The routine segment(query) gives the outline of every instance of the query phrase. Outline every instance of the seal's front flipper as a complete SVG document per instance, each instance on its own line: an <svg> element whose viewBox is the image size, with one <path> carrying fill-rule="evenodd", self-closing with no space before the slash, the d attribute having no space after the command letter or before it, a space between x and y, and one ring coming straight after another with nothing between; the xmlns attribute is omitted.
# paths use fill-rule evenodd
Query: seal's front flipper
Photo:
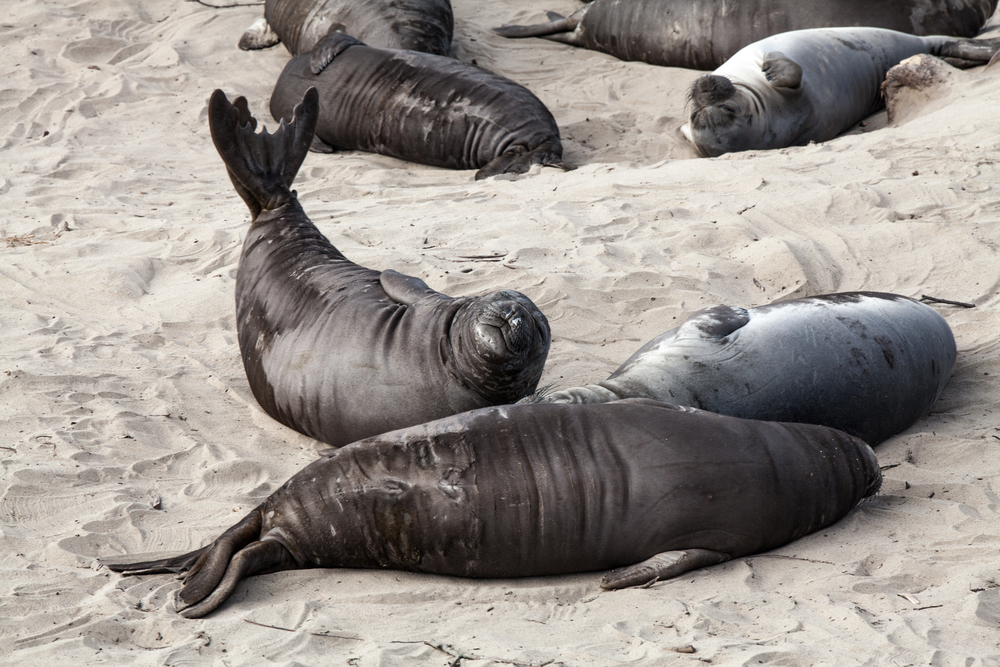
<svg viewBox="0 0 1000 667"><path fill-rule="evenodd" d="M280 42L280 37L271 27L268 23L265 18L261 17L250 26L242 36L238 44L239 48L243 50L258 50L272 47Z"/></svg>
<svg viewBox="0 0 1000 667"><path fill-rule="evenodd" d="M336 56L352 46L360 45L364 46L363 42L351 36L339 31L333 31L321 38L314 47L310 55L310 68L313 73L318 75L333 61Z"/></svg>
<svg viewBox="0 0 1000 667"><path fill-rule="evenodd" d="M506 25L491 29L498 34L508 38L546 37L575 31L587 7L584 8L565 18L551 12L548 13L549 23L538 24L526 26L512 25Z"/></svg>
<svg viewBox="0 0 1000 667"><path fill-rule="evenodd" d="M428 298L448 298L428 286L423 280L391 270L385 270L380 275L380 284L390 299L404 305L412 305L418 301Z"/></svg>
<svg viewBox="0 0 1000 667"><path fill-rule="evenodd" d="M318 116L318 94L315 88L310 88L305 94L301 103L296 106L290 123L281 122L278 129L272 134L265 131L255 134L256 123L250 115L245 98L238 98L231 104L222 91L217 89L212 95L209 104L209 123L213 141L229 172L239 194L244 198L254 218L263 210L272 210L295 198L290 189L295 176L305 157L313 137Z"/></svg>
<svg viewBox="0 0 1000 667"><path fill-rule="evenodd" d="M326 142L318 136L314 136L308 151L325 154L337 152L339 149L335 146Z"/></svg>
<svg viewBox="0 0 1000 667"><path fill-rule="evenodd" d="M771 52L766 55L761 68L765 77L773 87L796 89L801 83L803 72L799 65L779 52Z"/></svg>
<svg viewBox="0 0 1000 667"><path fill-rule="evenodd" d="M611 571L602 579L601 588L611 590L651 584L658 580L670 579L691 570L716 564L729 560L729 556L720 552L702 549L683 550L662 552L640 563Z"/></svg>
<svg viewBox="0 0 1000 667"><path fill-rule="evenodd" d="M724 305L716 305L696 312L677 329L677 338L682 337L686 334L702 338L725 338L748 324L750 320L749 312L743 308Z"/></svg>

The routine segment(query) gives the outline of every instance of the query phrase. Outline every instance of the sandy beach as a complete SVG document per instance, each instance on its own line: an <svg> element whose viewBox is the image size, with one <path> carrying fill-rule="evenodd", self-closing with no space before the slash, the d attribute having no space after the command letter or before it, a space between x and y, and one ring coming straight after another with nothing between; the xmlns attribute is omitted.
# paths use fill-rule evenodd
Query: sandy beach
<svg viewBox="0 0 1000 667"><path fill-rule="evenodd" d="M1000 233L1000 64L959 72L888 121L885 111L833 142L700 159L679 133L693 71L655 67L536 39L506 40L488 30L505 22L538 22L546 9L569 13L577 0L476 2L453 0L456 25L453 54L524 84L550 108L560 127L571 173L549 168L476 182L471 171L449 171L365 153L309 154L295 183L301 203L324 234L355 263L415 275L453 297L513 288L532 298L552 324L553 343L541 384L565 387L602 380L642 344L710 304L752 305L836 291L871 290L968 302L975 308L935 305L954 331L959 356L952 378L929 415L875 449L886 478L881 493L837 524L778 550L701 569L645 589L601 592L598 573L516 580L472 580L389 571L306 570L259 576L242 583L227 604L205 619L187 620L174 613L173 594L181 585L173 576L121 577L96 563L101 556L178 554L210 542L326 447L273 421L254 402L240 361L234 313L234 280L249 216L208 136L207 99L215 88L247 97L253 114L273 129L267 98L289 55L283 47L244 53L235 44L263 8L145 0L8 2L0 36L6 72L0 96L0 663L14 665L463 665L948 665L1000 665Z"/></svg>

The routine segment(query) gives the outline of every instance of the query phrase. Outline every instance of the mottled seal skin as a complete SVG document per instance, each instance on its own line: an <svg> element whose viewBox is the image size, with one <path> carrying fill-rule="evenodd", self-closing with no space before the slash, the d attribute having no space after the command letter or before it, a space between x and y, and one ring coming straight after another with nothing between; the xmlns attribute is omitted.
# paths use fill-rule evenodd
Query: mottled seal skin
<svg viewBox="0 0 1000 667"><path fill-rule="evenodd" d="M889 69L904 59L920 53L946 57L951 64L962 67L985 64L1000 46L1000 39L985 41L964 40L940 35L919 37L894 31L870 28L829 28L782 33L747 46L714 71L695 80L689 95L691 103L690 121L681 130L703 155L712 157L735 151L781 148L832 139L882 107L881 86Z"/></svg>
<svg viewBox="0 0 1000 667"><path fill-rule="evenodd" d="M646 343L604 382L525 398L525 402L595 403L633 397L666 401L749 419L809 423L837 428L874 445L912 425L927 412L940 395L957 359L954 337L946 321L931 307L903 296L871 292L849 292L796 299L748 309L719 305L696 312L682 325Z"/></svg>
<svg viewBox="0 0 1000 667"><path fill-rule="evenodd" d="M818 426L744 420L646 400L629 400L600 405L522 405L487 408L363 440L336 451L307 466L211 545L175 558L132 564L109 564L110 569L131 574L182 572L185 583L178 596L181 615L198 618L218 608L244 576L281 570L320 567L387 568L470 577L520 577L625 568L605 575L602 588L622 588L676 576L689 570L772 549L836 522L881 485L881 473L870 446L839 431Z"/></svg>
<svg viewBox="0 0 1000 667"><path fill-rule="evenodd" d="M244 50L267 48L281 41L293 56L311 51L321 38L334 31L344 32L375 46L384 48L405 49L447 56L450 52L454 22L450 0L266 0L264 14L241 38L239 45Z"/></svg>
<svg viewBox="0 0 1000 667"><path fill-rule="evenodd" d="M708 70L718 67L746 45L776 34L796 30L830 27L864 26L888 29L919 35L947 35L971 37L977 34L997 6L996 0L892 0L873 2L865 0L827 0L818 4L793 0L744 1L718 0L596 0L566 18L549 12L550 23L531 26L505 26L493 29L503 36L515 38L536 36L610 54L622 60L641 61L656 65Z"/></svg>
<svg viewBox="0 0 1000 667"><path fill-rule="evenodd" d="M269 100L271 112L276 119L287 118L307 88L316 87L320 93L320 115L313 150L329 152L338 148L379 153L414 162L453 169L478 169L476 180L502 173L525 173L534 163L570 169L562 160L562 147L556 122L544 104L527 89L503 77L461 61L417 52L372 48L347 35L338 33L325 37L310 54L299 55L286 65Z"/></svg>
<svg viewBox="0 0 1000 667"><path fill-rule="evenodd" d="M254 134L256 124L242 97L231 105L221 91L214 92L208 110L213 140L238 191L250 207L253 220L244 243L236 281L236 310L239 344L251 390L263 409L279 422L336 447L375 434L480 407L513 402L535 389L551 342L548 321L525 295L506 290L479 297L450 298L431 289L422 280L390 271L379 272L352 263L327 240L307 217L290 187L310 143L318 111L318 94L310 89L286 126L283 122L275 134Z"/></svg>

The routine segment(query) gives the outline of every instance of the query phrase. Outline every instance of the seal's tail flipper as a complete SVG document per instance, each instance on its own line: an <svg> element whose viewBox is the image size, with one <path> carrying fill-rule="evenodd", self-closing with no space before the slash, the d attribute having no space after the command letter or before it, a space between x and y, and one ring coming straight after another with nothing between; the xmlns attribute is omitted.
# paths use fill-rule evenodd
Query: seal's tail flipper
<svg viewBox="0 0 1000 667"><path fill-rule="evenodd" d="M730 559L728 555L715 551L703 549L688 549L660 553L640 563L611 571L602 579L601 588L607 590L619 589L637 586L648 586L658 581L672 578L691 570L720 563Z"/></svg>
<svg viewBox="0 0 1000 667"><path fill-rule="evenodd" d="M504 173L522 174L527 172L533 164L556 167L568 171L576 168L562 160L562 150L561 145L553 141L547 141L532 150L523 145L516 145L508 149L502 154L495 158L478 170L475 176L475 180L479 180Z"/></svg>
<svg viewBox="0 0 1000 667"><path fill-rule="evenodd" d="M226 166L237 191L247 204L255 219L261 211L277 208L293 198L290 187L312 141L318 116L318 94L315 88L310 88L305 94L301 103L295 107L292 121L286 124L283 120L273 134L267 132L255 133L256 122L248 110L245 98L239 97L231 104L222 91L217 89L212 95L209 104L209 122L213 141Z"/></svg>
<svg viewBox="0 0 1000 667"><path fill-rule="evenodd" d="M954 39L941 44L939 48L934 51L933 55L940 57L953 66L961 69L965 69L986 64L1000 52L1000 38L992 39Z"/></svg>
<svg viewBox="0 0 1000 667"><path fill-rule="evenodd" d="M513 25L506 25L491 29L498 34L508 38L545 37L562 33L573 32L578 26L586 7L565 18L551 12L548 13L549 23L531 25L527 26Z"/></svg>
<svg viewBox="0 0 1000 667"><path fill-rule="evenodd" d="M128 575L140 575L170 573L183 573L189 570L204 553L209 549L211 544L200 549L175 557L157 560L128 563L119 563L99 561L110 570Z"/></svg>

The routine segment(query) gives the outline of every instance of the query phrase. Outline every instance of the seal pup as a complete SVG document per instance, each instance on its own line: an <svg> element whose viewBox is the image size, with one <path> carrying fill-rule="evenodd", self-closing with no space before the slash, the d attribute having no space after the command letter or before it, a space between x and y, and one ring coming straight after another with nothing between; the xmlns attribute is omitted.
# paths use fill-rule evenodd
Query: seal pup
<svg viewBox="0 0 1000 667"><path fill-rule="evenodd" d="M320 91L320 115L313 150L329 153L338 148L374 152L414 162L453 169L479 169L475 176L477 180L502 173L524 173L534 164L570 169L562 160L562 148L557 123L543 103L526 88L482 68L453 59L409 51L377 49L341 32L325 36L313 51L290 60L279 77L270 100L270 110L275 119L288 118L293 107L310 86Z"/></svg>
<svg viewBox="0 0 1000 667"><path fill-rule="evenodd" d="M310 51L323 36L336 31L345 32L377 47L413 50L445 56L450 53L454 21L450 0L409 0L402 2L395 0L266 0L263 18L257 20L242 36L239 45L242 50L263 49L282 42L293 56Z"/></svg>
<svg viewBox="0 0 1000 667"><path fill-rule="evenodd" d="M920 37L893 31L870 28L829 28L782 33L747 46L714 71L695 80L689 94L691 105L690 122L682 127L682 132L703 155L711 157L738 151L778 148L830 140L884 106L880 88L890 67L919 52L946 57L949 63L963 68L987 62L1000 46L1000 39L977 41L936 35Z"/></svg>
<svg viewBox="0 0 1000 667"><path fill-rule="evenodd" d="M696 312L680 326L664 333L644 345L604 382L528 397L523 402L597 403L632 397L672 402L743 418L817 424L837 428L874 445L912 425L927 412L941 394L956 361L956 343L946 320L929 306L900 295L872 292L849 292L790 300L747 309L722 304Z"/></svg>
<svg viewBox="0 0 1000 667"><path fill-rule="evenodd" d="M882 473L870 446L840 431L819 426L745 420L635 398L601 405L517 405L482 409L370 438L332 452L301 470L239 522L207 546L182 556L140 563L105 563L110 569L128 574L182 573L178 612L189 618L205 616L224 602L241 579L260 573L315 567L387 568L470 577L522 577L624 568L605 575L602 588L617 589L672 577L693 569L776 548L834 523L880 487Z"/></svg>
<svg viewBox="0 0 1000 667"><path fill-rule="evenodd" d="M827 0L817 3L788 0L745 0L738 2L723 0L596 0L566 18L552 12L548 12L550 23L528 26L504 26L493 30L509 38L538 37L606 53L626 61L641 61L655 65L710 70L719 66L745 46L775 34L796 30L827 27L864 26L888 29L919 35L975 36L996 9L997 0L884 0L877 2L862 0Z"/></svg>
<svg viewBox="0 0 1000 667"><path fill-rule="evenodd" d="M255 132L256 124L243 97L230 104L222 90L214 91L209 104L209 121L213 141L236 189L251 210L252 222L245 239L236 278L236 312L239 344L250 388L262 408L279 422L330 445L339 446L375 434L480 407L509 403L535 390L550 345L549 323L529 298L508 289L479 297L452 298L432 290L424 281L392 271L379 272L352 263L321 234L303 210L290 186L310 144L318 113L318 93L309 89L288 124L282 123L274 134Z"/></svg>

